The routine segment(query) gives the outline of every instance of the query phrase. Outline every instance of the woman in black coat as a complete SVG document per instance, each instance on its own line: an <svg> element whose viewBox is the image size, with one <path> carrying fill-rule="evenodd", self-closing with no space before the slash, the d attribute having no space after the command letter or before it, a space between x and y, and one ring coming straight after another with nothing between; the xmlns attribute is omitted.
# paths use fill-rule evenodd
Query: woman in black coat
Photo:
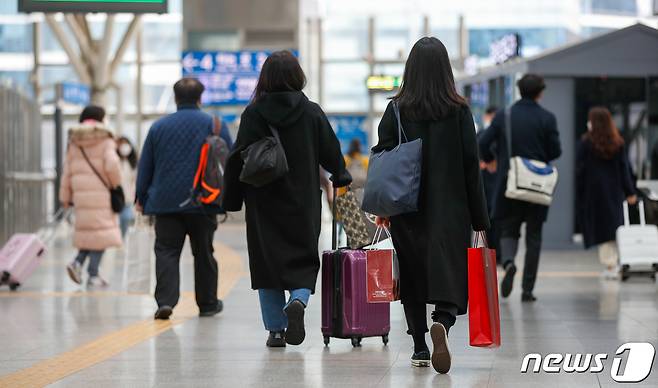
<svg viewBox="0 0 658 388"><path fill-rule="evenodd" d="M430 356L425 340L427 329L426 304L434 304L433 325L430 333L434 346L430 362L439 373L447 373L450 368L451 360L447 345L447 333L458 315L465 314L467 309L467 250L470 245L472 229L482 231L490 226L480 171L475 129L471 112L463 98L457 94L446 48L438 39L425 37L419 40L412 49L406 64L402 87L387 108L379 126L379 143L373 148L373 152L391 149L398 145L398 129L392 103L399 105L402 125L409 141L422 138L423 158L418 211L385 219L378 217L378 224L390 224L393 241L399 258L401 298L410 334L414 341L414 354L411 361L413 366L429 366Z"/></svg>
<svg viewBox="0 0 658 388"><path fill-rule="evenodd" d="M272 53L264 63L252 102L243 112L234 149L228 159L225 171L225 187L223 206L226 211L239 211L245 202L248 248L252 288L258 289L264 323L270 334L266 345L279 347L287 344L299 345L304 339L304 311L310 296L314 291L319 268L318 243L321 225L320 165L331 174L334 187L346 186L352 181L346 170L338 141L322 109L316 104L308 100L302 91L306 81L305 76L296 58L286 51ZM250 145L273 134L270 126L278 131L290 170L280 179L259 188L240 182L243 164L241 153ZM286 303L284 290L290 291L290 300Z"/></svg>
<svg viewBox="0 0 658 388"><path fill-rule="evenodd" d="M624 141L616 128L610 112L605 107L593 107L589 113L588 132L584 135L577 151L577 179L579 219L584 238L584 247L598 246L599 260L607 267L603 274L607 278L616 278L618 274L617 266L618 254L615 241L617 228L623 224L623 202L626 198L630 204L635 204L637 200L632 181L627 157L624 148Z"/></svg>

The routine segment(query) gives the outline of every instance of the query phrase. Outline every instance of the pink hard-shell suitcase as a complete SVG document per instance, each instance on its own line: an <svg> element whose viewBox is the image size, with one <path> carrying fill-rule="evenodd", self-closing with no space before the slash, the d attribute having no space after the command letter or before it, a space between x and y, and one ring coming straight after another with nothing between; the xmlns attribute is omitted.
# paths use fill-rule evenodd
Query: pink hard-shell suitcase
<svg viewBox="0 0 658 388"><path fill-rule="evenodd" d="M16 290L34 271L40 263L45 252L45 246L36 234L14 234L0 251L0 285L4 284L8 284L11 290Z"/></svg>
<svg viewBox="0 0 658 388"><path fill-rule="evenodd" d="M335 208L335 204L333 210L332 250L324 252L322 256L322 331L324 338L324 344L328 345L331 337L337 338L350 339L354 347L360 346L362 337L382 337L384 344L388 344L388 335L390 331L390 303L367 303L366 250L336 249L337 243ZM336 189L333 196L336 198Z"/></svg>

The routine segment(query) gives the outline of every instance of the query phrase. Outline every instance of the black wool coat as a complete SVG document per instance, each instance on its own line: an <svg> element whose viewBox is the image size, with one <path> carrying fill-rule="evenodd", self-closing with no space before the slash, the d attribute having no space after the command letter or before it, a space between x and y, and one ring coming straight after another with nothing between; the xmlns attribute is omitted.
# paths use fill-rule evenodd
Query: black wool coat
<svg viewBox="0 0 658 388"><path fill-rule="evenodd" d="M240 211L244 202L246 209L247 238L252 288L287 290L302 288L314 290L320 264L318 250L318 242L321 225L321 198L319 165L332 174L332 180L337 187L348 185L352 179L346 171L339 143L322 109L316 104L308 100L302 92L279 92L267 94L249 105L243 112L234 149L228 159L225 171L225 186L223 206L226 211ZM239 179L243 164L240 153L253 143L267 136L272 136L268 123L278 130L290 170L285 176L274 182L259 188L242 183Z"/></svg>
<svg viewBox="0 0 658 388"><path fill-rule="evenodd" d="M554 114L543 108L535 101L528 99L521 99L512 106L510 111L512 139L512 156L518 156L548 163L558 158L562 154L556 118ZM482 132L478 140L483 159L488 162L494 159L498 162L497 180L491 206L493 219L503 219L512 215L516 209L519 201L510 199L505 197L510 155L505 134L505 111L501 110L496 114L489 128ZM538 221L545 222L548 212L548 207L524 202L522 206L531 208L534 216ZM492 149L496 149L496 154L491 153Z"/></svg>
<svg viewBox="0 0 658 388"><path fill-rule="evenodd" d="M577 177L578 219L586 248L616 239L616 229L623 224L623 202L627 196L634 195L634 186L632 180L627 156L623 147L610 159L603 158L594 150L590 141L585 139L580 142L577 151L577 160L576 171Z"/></svg>
<svg viewBox="0 0 658 388"><path fill-rule="evenodd" d="M651 179L656 180L658 180L658 142L656 142L653 148L653 150L651 156Z"/></svg>
<svg viewBox="0 0 658 388"><path fill-rule="evenodd" d="M421 138L423 142L423 155L419 205L418 212L391 217L391 233L400 263L401 298L403 303L428 303L447 302L457 306L459 315L466 312L468 296L467 281L467 250L470 246L472 230L485 230L490 226L480 170L475 128L469 107L461 107L439 121L427 121L415 122L408 120L402 106L400 118L409 141ZM398 143L397 121L391 104L389 104L379 125L379 143L373 148L373 152L393 149Z"/></svg>

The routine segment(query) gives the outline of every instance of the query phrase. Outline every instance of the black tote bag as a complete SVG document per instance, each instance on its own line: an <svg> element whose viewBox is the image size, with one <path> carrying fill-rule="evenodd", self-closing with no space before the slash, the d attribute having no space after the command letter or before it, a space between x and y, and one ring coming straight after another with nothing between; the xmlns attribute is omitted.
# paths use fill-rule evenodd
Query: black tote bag
<svg viewBox="0 0 658 388"><path fill-rule="evenodd" d="M391 150L371 154L370 158L367 178L365 186L362 207L364 211L379 216L388 217L417 211L421 177L422 161L422 140L421 138L409 142L401 124L399 109L396 102L392 102L397 121L399 142L397 146ZM401 142L404 136L405 142Z"/></svg>

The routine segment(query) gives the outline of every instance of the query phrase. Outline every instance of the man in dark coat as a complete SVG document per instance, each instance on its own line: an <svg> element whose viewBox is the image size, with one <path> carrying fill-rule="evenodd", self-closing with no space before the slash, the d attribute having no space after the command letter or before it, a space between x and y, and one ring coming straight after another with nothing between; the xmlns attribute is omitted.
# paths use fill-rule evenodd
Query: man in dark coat
<svg viewBox="0 0 658 388"><path fill-rule="evenodd" d="M508 149L505 133L506 111L499 111L491 125L479 138L480 151L485 162L490 163L490 170L496 168L499 173L492 205L493 209L492 217L500 222L501 230L500 250L506 274L501 284L501 293L503 297L508 297L512 290L514 275L516 271L514 260L517 252L521 225L526 223L526 253L522 289L522 301L532 301L536 300L532 292L535 284L540 256L543 224L547 219L548 207L541 205L506 198L505 194L510 157L518 156L548 163L558 158L561 154L561 148L555 115L538 105L546 85L543 78L533 74L527 74L519 80L518 85L522 99L516 102L510 109L510 125L512 137L512 150L511 155ZM495 143L497 151L496 156L490 151Z"/></svg>
<svg viewBox="0 0 658 388"><path fill-rule="evenodd" d="M158 307L154 319L168 319L179 298L180 276L179 263L185 237L189 236L194 257L196 300L202 316L213 316L223 309L222 301L217 299L218 267L213 254L213 240L217 225L217 216L222 210L215 206L197 206L188 202L202 147L206 139L212 132L214 123L212 117L200 110L200 102L204 87L197 79L185 78L173 85L178 111L155 122L149 132L144 144L139 166L136 189L137 205L148 215L156 215L155 227L156 281L155 297ZM222 137L230 144L227 130L222 130Z"/></svg>
<svg viewBox="0 0 658 388"><path fill-rule="evenodd" d="M497 171L493 170L490 171L486 163L483 160L480 165L481 169L484 189L487 201L488 209L490 216L493 212L492 204L496 193L497 178ZM486 109L482 119L482 126L477 133L477 138L480 138L490 126L499 109L494 106L490 106ZM500 234L500 229L495 223L493 218L490 218L491 226L488 231L487 235L490 248L497 250L499 246ZM501 259L499 254L496 254L496 259L498 264L501 264ZM495 146L489 151L495 153L496 149Z"/></svg>
<svg viewBox="0 0 658 388"><path fill-rule="evenodd" d="M655 142L657 143L653 146L653 150L651 153L651 179L655 179L654 180L658 179L658 141Z"/></svg>

